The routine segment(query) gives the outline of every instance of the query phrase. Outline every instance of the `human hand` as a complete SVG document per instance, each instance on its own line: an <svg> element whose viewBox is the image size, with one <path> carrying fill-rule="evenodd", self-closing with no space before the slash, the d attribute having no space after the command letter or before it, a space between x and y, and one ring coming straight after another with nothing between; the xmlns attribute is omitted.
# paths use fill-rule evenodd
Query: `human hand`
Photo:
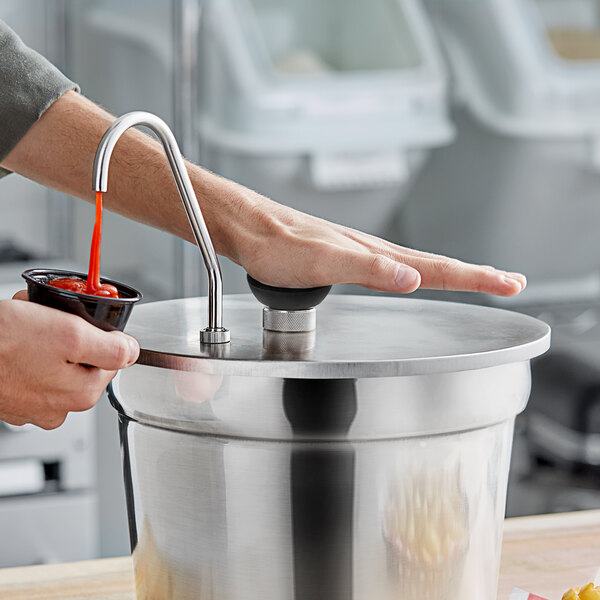
<svg viewBox="0 0 600 600"><path fill-rule="evenodd" d="M135 339L120 332L105 332L76 316L33 303L22 301L27 299L26 292L18 292L12 300L0 300L0 419L14 425L32 423L44 429L52 429L61 425L70 411L83 411L93 407L117 370L133 364L138 357L139 347Z"/></svg>
<svg viewBox="0 0 600 600"><path fill-rule="evenodd" d="M299 212L243 189L247 200L239 204L234 227L230 227L230 235L221 230L219 239L228 238L229 242L223 253L246 269L251 276L266 284L285 287L308 287L342 283L350 283L385 292L410 293L418 288L481 292L505 296L516 295L526 287L526 278L522 274L503 271L489 266L474 265L443 256L406 248L364 233Z"/></svg>

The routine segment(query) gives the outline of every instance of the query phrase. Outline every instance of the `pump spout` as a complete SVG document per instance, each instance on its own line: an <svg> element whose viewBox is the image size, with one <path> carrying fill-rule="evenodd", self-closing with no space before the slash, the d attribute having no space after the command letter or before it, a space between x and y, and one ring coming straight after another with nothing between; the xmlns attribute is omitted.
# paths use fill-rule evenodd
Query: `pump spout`
<svg viewBox="0 0 600 600"><path fill-rule="evenodd" d="M138 111L128 113L118 118L108 129L101 140L96 153L93 169L93 187L95 191L106 192L108 187L108 174L111 155L116 144L125 131L134 126L145 126L155 133L162 144L196 241L208 272L209 292L208 296L209 316L208 327L200 331L200 342L213 344L230 342L230 331L223 327L222 318L222 277L217 257L193 188L182 156L172 132L164 121L151 113Z"/></svg>

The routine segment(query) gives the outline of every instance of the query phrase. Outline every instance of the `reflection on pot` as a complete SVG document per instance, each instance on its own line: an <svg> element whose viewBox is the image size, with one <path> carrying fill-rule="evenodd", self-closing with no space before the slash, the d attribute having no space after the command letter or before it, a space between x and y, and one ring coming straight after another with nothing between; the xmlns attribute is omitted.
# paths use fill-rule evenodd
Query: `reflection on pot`
<svg viewBox="0 0 600 600"><path fill-rule="evenodd" d="M411 473L400 473L393 479L384 508L383 534L386 542L389 574L392 579L396 580L401 598L433 598L441 600L451 599L457 588L469 543L467 500L461 483L459 464L442 467L429 465Z"/></svg>
<svg viewBox="0 0 600 600"><path fill-rule="evenodd" d="M215 597L209 571L204 578L198 578L206 583L198 596L196 587L192 590L187 587L186 581L172 564L162 556L157 547L149 521L145 518L137 545L132 554L135 568L136 600L150 600L186 598L195 598L199 600L211 600Z"/></svg>
<svg viewBox="0 0 600 600"><path fill-rule="evenodd" d="M199 372L183 371L175 371L172 373L175 395L179 398L187 402L199 404L212 400L222 385L223 380L222 376Z"/></svg>

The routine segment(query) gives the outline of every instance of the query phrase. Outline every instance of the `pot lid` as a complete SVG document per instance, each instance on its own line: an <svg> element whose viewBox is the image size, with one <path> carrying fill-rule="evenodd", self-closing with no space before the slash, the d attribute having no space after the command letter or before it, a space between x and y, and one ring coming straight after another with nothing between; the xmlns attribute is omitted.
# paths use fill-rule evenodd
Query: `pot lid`
<svg viewBox="0 0 600 600"><path fill-rule="evenodd" d="M550 344L550 329L548 325L530 316L495 308L449 302L378 296L330 296L318 307L316 330L307 332L285 333L264 330L261 320L263 306L251 295L224 296L223 310L224 320L231 333L231 343L211 345L200 343L199 330L203 327L207 308L207 298L188 298L146 304L136 307L126 331L138 340L142 349L138 363L170 369L240 376L329 379L392 377L471 370L530 360L546 351Z"/></svg>

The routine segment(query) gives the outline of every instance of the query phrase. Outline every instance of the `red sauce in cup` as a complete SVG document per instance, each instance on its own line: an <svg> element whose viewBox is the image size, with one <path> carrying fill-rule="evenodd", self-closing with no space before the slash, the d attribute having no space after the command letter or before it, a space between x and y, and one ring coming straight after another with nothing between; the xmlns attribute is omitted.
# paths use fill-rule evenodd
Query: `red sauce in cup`
<svg viewBox="0 0 600 600"><path fill-rule="evenodd" d="M86 281L76 278L58 278L48 282L48 285L58 288L85 294L89 293L87 290L88 286ZM115 298L119 297L118 291L116 287L110 284L101 284L99 289L95 291L92 295L110 297Z"/></svg>

